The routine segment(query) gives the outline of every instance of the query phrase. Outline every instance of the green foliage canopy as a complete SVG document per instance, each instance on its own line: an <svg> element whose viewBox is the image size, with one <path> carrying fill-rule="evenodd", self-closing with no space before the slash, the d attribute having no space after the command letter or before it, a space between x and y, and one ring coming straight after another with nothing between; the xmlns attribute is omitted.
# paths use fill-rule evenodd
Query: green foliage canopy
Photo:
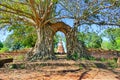
<svg viewBox="0 0 120 80"><path fill-rule="evenodd" d="M104 37L108 38L109 40L109 44L107 45L109 45L108 49L120 49L120 45L119 47L120 43L120 28L108 28L110 29L106 29L102 35Z"/></svg>
<svg viewBox="0 0 120 80"><path fill-rule="evenodd" d="M79 40L83 41L84 43L87 48L101 48L102 39L101 36L100 37L97 33L93 32L89 32L87 33L79 33L78 36Z"/></svg>

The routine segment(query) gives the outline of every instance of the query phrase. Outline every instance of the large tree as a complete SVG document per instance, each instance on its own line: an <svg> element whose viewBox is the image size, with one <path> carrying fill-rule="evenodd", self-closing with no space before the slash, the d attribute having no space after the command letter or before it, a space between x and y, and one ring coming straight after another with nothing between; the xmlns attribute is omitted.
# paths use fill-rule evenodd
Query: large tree
<svg viewBox="0 0 120 80"><path fill-rule="evenodd" d="M22 30L22 25L29 27L27 26L33 26L35 28L37 36L37 40L35 44L35 46L30 53L29 53L27 58L30 60L34 60L50 58L54 58L54 54L53 37L57 31L61 31L65 33L65 34L69 33L71 28L69 26L62 22L55 22L55 10L56 6L55 5L57 1L58 0L5 0L7 1L1 0L0 3L0 16L1 22L0 20L1 26L1 28L7 26L5 27L9 27L15 25L16 28Z"/></svg>
<svg viewBox="0 0 120 80"><path fill-rule="evenodd" d="M103 0L58 0L60 1L56 0L1 0L0 3L0 20L1 18L0 24L4 25L2 24L8 25L7 28L10 25L15 25L20 24L18 25L32 26L35 28L37 36L37 40L35 46L31 52L29 53L28 58L30 60L34 60L50 58L54 58L54 56L53 51L54 53L53 44L53 37L57 31L63 31L61 32L65 33L67 42L67 51L68 55L75 54L73 53L77 53L80 55L78 56L83 56L85 52L85 51L83 48L82 44L77 38L77 27L83 24L89 24L108 25L118 25L119 27L119 21L118 21L120 18L119 9L119 5L120 1L112 0L107 0L109 1ZM74 23L73 28L63 22L58 22L58 19L62 19L63 18L69 18L74 20ZM115 13L111 14L111 12L112 11ZM116 16L111 16L111 15L115 15Z"/></svg>

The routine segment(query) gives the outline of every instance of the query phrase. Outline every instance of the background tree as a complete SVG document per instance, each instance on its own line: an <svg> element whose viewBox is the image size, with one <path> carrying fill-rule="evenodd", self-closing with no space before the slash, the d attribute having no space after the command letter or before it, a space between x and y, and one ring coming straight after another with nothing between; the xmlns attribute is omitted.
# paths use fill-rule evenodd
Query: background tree
<svg viewBox="0 0 120 80"><path fill-rule="evenodd" d="M109 28L107 29L106 29L102 35L102 36L107 38L108 39L110 44L111 44L111 48L109 45L109 49L116 50L118 47L119 49L119 42L120 32L120 28Z"/></svg>
<svg viewBox="0 0 120 80"><path fill-rule="evenodd" d="M19 41L15 41L14 38L10 37L12 36L10 34L3 43L5 48L6 48L11 51L21 49L22 47L21 43Z"/></svg>
<svg viewBox="0 0 120 80"><path fill-rule="evenodd" d="M101 48L102 38L100 36L99 37L97 33L93 32L94 33L87 33L86 36L86 46L89 48Z"/></svg>
<svg viewBox="0 0 120 80"><path fill-rule="evenodd" d="M78 35L78 39L84 42L84 45L88 48L101 48L102 40L101 35L100 37L97 33L93 32L88 32L86 33L79 33Z"/></svg>
<svg viewBox="0 0 120 80"><path fill-rule="evenodd" d="M117 49L115 49L120 51L120 37L117 37L116 40L117 45Z"/></svg>
<svg viewBox="0 0 120 80"><path fill-rule="evenodd" d="M0 51L1 49L2 47L3 49L3 44L0 40Z"/></svg>
<svg viewBox="0 0 120 80"><path fill-rule="evenodd" d="M11 38L15 41L13 42L19 42L23 48L29 47L27 48L34 47L37 37L36 32L34 28L35 27L30 26L18 25L20 24L16 25L15 25L8 27L8 31L13 32L8 36L12 36L9 38Z"/></svg>

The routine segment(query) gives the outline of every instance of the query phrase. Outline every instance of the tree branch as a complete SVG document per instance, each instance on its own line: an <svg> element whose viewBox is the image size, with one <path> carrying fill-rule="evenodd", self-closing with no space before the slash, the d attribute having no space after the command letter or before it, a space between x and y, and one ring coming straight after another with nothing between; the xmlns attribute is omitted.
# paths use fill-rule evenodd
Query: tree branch
<svg viewBox="0 0 120 80"><path fill-rule="evenodd" d="M24 16L29 18L31 18L21 13L16 12L12 11L4 10L5 9L0 9L1 14L2 12L6 13L4 12L14 14L20 16Z"/></svg>
<svg viewBox="0 0 120 80"><path fill-rule="evenodd" d="M17 22L18 21L26 23L30 23L28 24L34 26L37 24L31 19L23 16L18 16L15 18L12 17L12 14L11 17L6 17L0 18L2 22L3 21L9 21L11 24ZM13 19L13 21L10 20Z"/></svg>
<svg viewBox="0 0 120 80"><path fill-rule="evenodd" d="M19 15L20 14L24 14L24 16L27 15L26 17L29 16L29 17L33 17L32 14L26 12L20 11L22 10L14 9L14 8L7 5L3 4L0 3L0 6L2 6L6 8L11 10L11 12L13 11L15 12L12 14L17 13ZM4 9L0 9L0 11L2 10L6 10Z"/></svg>
<svg viewBox="0 0 120 80"><path fill-rule="evenodd" d="M40 22L45 22L43 21L47 18L45 17L48 17L52 7L53 6L53 2L50 2L50 4L45 11L42 17L42 21Z"/></svg>
<svg viewBox="0 0 120 80"><path fill-rule="evenodd" d="M92 13L85 16L86 15L81 16L79 19L79 20L83 19L82 20L87 18L88 17L93 15L97 13L97 11L104 9L110 8L114 6L116 2L115 1L112 5L108 6L104 6L100 8L98 8L92 12ZM89 9L88 7L87 11Z"/></svg>
<svg viewBox="0 0 120 80"><path fill-rule="evenodd" d="M36 11L35 6L35 1L33 0L29 0L31 8L35 18L34 19L37 24L38 27L40 27L40 20L41 20L39 16L39 13Z"/></svg>
<svg viewBox="0 0 120 80"><path fill-rule="evenodd" d="M120 24L108 23L102 22L104 23L100 22L99 23L95 22L89 23L90 22L86 23L88 22L84 23L79 24L81 25L85 24L92 25L90 24L102 25L115 26L119 26L120 28Z"/></svg>
<svg viewBox="0 0 120 80"><path fill-rule="evenodd" d="M74 19L74 17L68 16L60 16L62 17L54 18L56 17L52 18L51 18L45 21L43 24L44 25L53 20L56 20L54 21L58 20L57 21L62 19L67 18L68 18L72 19L70 18Z"/></svg>
<svg viewBox="0 0 120 80"><path fill-rule="evenodd" d="M29 4L24 2L20 2L14 1L12 0L11 2L24 5L29 5Z"/></svg>

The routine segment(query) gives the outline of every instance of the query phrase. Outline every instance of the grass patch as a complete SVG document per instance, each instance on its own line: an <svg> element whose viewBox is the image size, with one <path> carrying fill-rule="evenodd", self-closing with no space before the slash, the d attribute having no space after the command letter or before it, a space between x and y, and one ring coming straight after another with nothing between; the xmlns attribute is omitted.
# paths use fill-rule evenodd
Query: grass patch
<svg viewBox="0 0 120 80"><path fill-rule="evenodd" d="M25 59L25 55L18 55L18 57L17 55L15 59L19 61L23 61Z"/></svg>

